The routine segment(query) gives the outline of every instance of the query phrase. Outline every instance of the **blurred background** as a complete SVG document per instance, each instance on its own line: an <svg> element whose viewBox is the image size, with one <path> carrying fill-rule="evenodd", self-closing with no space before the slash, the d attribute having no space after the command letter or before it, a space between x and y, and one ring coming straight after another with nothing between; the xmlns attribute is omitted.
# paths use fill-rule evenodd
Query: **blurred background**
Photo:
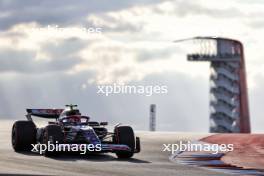
<svg viewBox="0 0 264 176"><path fill-rule="evenodd" d="M186 44L176 44L171 41L178 39L196 36L222 36L240 40L244 43L248 79L252 132L263 132L264 121L262 108L264 95L264 61L263 43L264 13L264 2L260 1L238 0L225 0L221 1L211 0L199 0L195 1L187 0L159 0L125 0L121 2L104 0L99 2L95 0L87 1L81 0L73 1L69 0L63 1L44 0L40 1L28 0L23 1L3 0L0 4L0 119L23 119L25 114L25 108L60 108L69 103L78 104L82 113L91 116L94 120L107 121L111 124L120 123L131 124L138 130L148 130L149 124L149 104L157 104L157 130L166 131L188 131L207 132L209 124L209 63L201 63L197 64L186 60L186 55L190 47ZM168 85L168 94L155 94L151 96L122 94L106 96L97 93L97 85L123 83L131 85ZM74 31L48 30L48 26L55 28L80 28ZM101 28L101 33L85 32L82 28Z"/></svg>

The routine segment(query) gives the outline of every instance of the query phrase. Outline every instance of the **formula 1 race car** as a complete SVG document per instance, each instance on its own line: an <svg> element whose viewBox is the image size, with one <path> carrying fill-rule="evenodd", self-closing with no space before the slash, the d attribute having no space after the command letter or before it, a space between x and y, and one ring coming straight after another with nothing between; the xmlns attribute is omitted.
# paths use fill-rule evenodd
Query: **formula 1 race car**
<svg viewBox="0 0 264 176"><path fill-rule="evenodd" d="M48 145L52 144L61 147L59 144L67 144L71 146L74 144L79 147L84 144L86 145L91 145L95 146L93 150L89 150L88 152L104 152L102 153L110 152L115 153L118 158L130 158L136 153L140 152L140 141L139 137L135 137L133 130L130 126L125 126L115 125L113 132L109 132L105 126L109 124L106 122L102 122L90 121L89 116L83 116L77 108L77 105L66 105L66 109L27 109L27 120L17 121L13 124L12 131L12 145L14 150L18 152L21 151L33 151L33 147L35 147L35 151L39 151L41 146L45 144ZM49 122L47 126L40 128L37 127L33 121L31 116L35 116L56 120ZM61 152L61 150L46 150L47 148L42 152L46 156L53 156Z"/></svg>

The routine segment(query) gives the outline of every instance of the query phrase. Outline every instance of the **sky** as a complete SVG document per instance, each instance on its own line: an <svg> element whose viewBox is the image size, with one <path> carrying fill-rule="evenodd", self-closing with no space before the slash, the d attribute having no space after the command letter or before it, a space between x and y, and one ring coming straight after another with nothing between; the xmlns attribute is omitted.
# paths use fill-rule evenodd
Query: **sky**
<svg viewBox="0 0 264 176"><path fill-rule="evenodd" d="M37 1L31 0L1 0L0 6L0 117L4 119L23 119L25 114L25 108L60 108L69 103L78 104L81 111L90 116L94 120L107 121L111 124L123 123L132 125L136 130L148 130L149 106L153 103L157 105L157 130L168 131L207 132L209 128L209 63L198 63L188 62L186 58L192 47L188 44L173 43L174 40L197 36L219 36L237 39L244 43L246 61L252 132L263 132L264 119L263 115L264 81L264 54L263 48L264 12L264 2L259 0L226 0L220 1L210 0L134 0L112 1L106 0L99 1L69 0L62 1L46 0ZM118 95L105 96L97 93L97 85L112 84L114 83L123 83L131 85L166 85L168 89L168 94L156 94L152 96L122 94ZM100 32L88 32L81 29L99 29ZM56 26L60 28L72 30L58 30ZM54 30L47 30L50 26Z"/></svg>

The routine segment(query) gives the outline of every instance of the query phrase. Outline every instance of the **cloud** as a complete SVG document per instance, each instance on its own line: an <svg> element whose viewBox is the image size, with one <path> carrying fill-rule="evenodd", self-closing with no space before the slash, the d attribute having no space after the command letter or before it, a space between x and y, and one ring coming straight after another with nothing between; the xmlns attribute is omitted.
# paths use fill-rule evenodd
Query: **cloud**
<svg viewBox="0 0 264 176"><path fill-rule="evenodd" d="M208 87L209 63L194 63L185 61L189 48L179 44L172 43L173 40L200 35L224 36L239 39L245 44L245 48L249 78L249 87L252 111L253 127L261 131L261 127L257 123L261 124L261 100L255 97L262 97L260 86L264 81L262 77L262 56L261 52L262 46L262 19L263 3L247 3L234 0L212 1L190 1L176 0L166 1L148 0L102 1L58 1L46 0L37 2L33 0L19 1L10 0L0 2L0 91L1 116L19 118L24 116L24 109L28 107L61 107L67 103L77 103L85 114L91 115L96 120L108 120L112 123L119 122L133 124L139 129L147 129L149 104L156 103L158 107L158 129L162 130L193 131L208 131ZM96 95L96 84L123 82L134 84L166 84L169 88L169 94L164 96L142 97L143 96L122 95L107 97ZM90 35L80 32L74 32L62 33L58 31L53 34L49 35L39 31L29 31L33 28L44 27L48 25L58 25L62 27L102 27L102 35ZM252 88L252 81L256 84Z"/></svg>
<svg viewBox="0 0 264 176"><path fill-rule="evenodd" d="M156 60L163 60L171 58L175 53L179 54L183 54L187 51L185 51L178 47L172 45L172 46L164 48L153 49L146 49L138 52L136 57L139 62L151 61Z"/></svg>
<svg viewBox="0 0 264 176"><path fill-rule="evenodd" d="M176 1L166 2L162 4L162 3L153 7L153 11L156 13L163 14L172 14L176 15L180 17L185 17L191 15L191 16L198 15L204 15L209 17L220 18L235 18L244 15L244 13L234 7L226 8L212 7L208 7L200 2L199 0L198 2L177 0Z"/></svg>
<svg viewBox="0 0 264 176"><path fill-rule="evenodd" d="M89 0L91 1L80 0L74 2L70 0L60 1L46 0L37 2L33 0L26 0L22 3L14 0L8 1L0 1L0 10L2 14L0 17L3 16L5 17L1 19L0 29L5 30L16 24L20 23L24 23L37 22L38 24L47 25L55 24L60 25L67 26L75 24L80 24L84 23L87 15L92 14L99 13L103 12L116 11L130 7L134 6L138 6L160 2L156 0L150 1L151 0L146 0L142 2L140 0L132 1L129 0L120 2L103 0L104 1Z"/></svg>
<svg viewBox="0 0 264 176"><path fill-rule="evenodd" d="M251 119L251 126L254 132L263 132L262 124L264 123L263 116L263 100L264 94L263 90L264 84L264 75L257 74L259 75L255 75L254 80L257 83L254 89L250 89L249 94L250 111Z"/></svg>
<svg viewBox="0 0 264 176"><path fill-rule="evenodd" d="M48 55L50 55L52 60L54 60L69 56L73 56L81 50L91 43L92 42L87 41L77 38L71 37L73 38L70 38L54 42L48 42L48 41L42 44L41 48L43 51L48 53Z"/></svg>
<svg viewBox="0 0 264 176"><path fill-rule="evenodd" d="M259 29L264 28L264 20L261 18L257 19L252 19L247 22L247 25L254 29ZM261 15L261 16L264 15L264 13L262 14Z"/></svg>
<svg viewBox="0 0 264 176"><path fill-rule="evenodd" d="M191 78L185 75L181 74L170 73L161 75L157 74L150 75L141 81L135 81L130 83L133 85L167 85L169 93L166 95L154 95L150 97L142 95L133 95L125 94L106 96L96 93L97 89L95 85L88 84L84 90L82 87L87 78L92 77L90 73L85 72L72 75L66 75L59 73L51 75L43 75L36 77L32 75L27 75L15 76L10 79L0 79L0 94L2 97L0 100L0 106L3 107L0 112L0 116L11 119L24 119L25 108L62 108L65 104L72 103L78 104L80 109L83 114L91 116L92 120L105 121L109 121L110 124L114 125L118 123L133 125L137 130L148 130L149 116L149 105L153 103L157 104L157 127L159 130L176 131L193 131L197 130L206 132L208 129L206 122L208 121L208 79ZM197 89L202 90L199 94L196 94ZM190 111L193 106L199 108L194 108ZM202 123L199 125L196 123ZM167 124L170 124L168 128Z"/></svg>
<svg viewBox="0 0 264 176"><path fill-rule="evenodd" d="M79 57L83 58L83 62L78 65L73 69L73 73L77 73L81 71L88 70L94 72L95 78L89 79L89 83L99 84L118 83L128 83L134 81L138 81L149 75L157 73L170 72L179 72L183 71L188 63L184 54L184 51L173 43L168 42L164 44L158 43L154 44L150 42L133 42L126 44L121 41L104 41L90 45L81 51ZM195 74L199 71L201 67L197 69L193 69L193 73ZM202 68L205 66L203 64Z"/></svg>
<svg viewBox="0 0 264 176"><path fill-rule="evenodd" d="M31 73L38 74L50 72L56 72L63 71L65 72L71 70L73 67L81 62L81 58L77 58L76 54L85 44L81 40L73 39L61 41L56 44L51 42L47 42L43 44L41 53L42 52L46 53L48 59L37 59L37 54L41 51L30 50L7 49L0 49L0 55L1 61L0 68L0 72L26 73L30 74Z"/></svg>
<svg viewBox="0 0 264 176"><path fill-rule="evenodd" d="M90 15L87 20L88 27L89 26L98 26L103 29L103 32L109 33L113 32L118 33L123 32L127 32L132 33L139 32L142 30L143 26L143 24L137 23L133 23L126 19L126 17L123 18L119 16L112 16L108 14L103 13L103 14L94 15Z"/></svg>

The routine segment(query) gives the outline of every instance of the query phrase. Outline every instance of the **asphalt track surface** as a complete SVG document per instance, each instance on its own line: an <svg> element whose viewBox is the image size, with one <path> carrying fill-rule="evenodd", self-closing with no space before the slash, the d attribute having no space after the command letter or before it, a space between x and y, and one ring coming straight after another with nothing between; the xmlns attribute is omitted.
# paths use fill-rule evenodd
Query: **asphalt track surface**
<svg viewBox="0 0 264 176"><path fill-rule="evenodd" d="M52 175L87 176L91 175L98 176L110 175L119 176L195 176L223 176L227 174L215 172L202 168L179 164L169 161L170 152L162 152L163 144L166 143L179 143L180 141L193 140L197 140L206 136L202 134L182 133L158 132L140 132L136 133L141 137L142 148L142 152L135 155L132 159L120 160L113 154L103 154L91 156L69 155L62 155L56 158L49 158L33 153L18 153L14 152L10 144L12 121L0 121L0 175L27 175L25 176L34 175Z"/></svg>

